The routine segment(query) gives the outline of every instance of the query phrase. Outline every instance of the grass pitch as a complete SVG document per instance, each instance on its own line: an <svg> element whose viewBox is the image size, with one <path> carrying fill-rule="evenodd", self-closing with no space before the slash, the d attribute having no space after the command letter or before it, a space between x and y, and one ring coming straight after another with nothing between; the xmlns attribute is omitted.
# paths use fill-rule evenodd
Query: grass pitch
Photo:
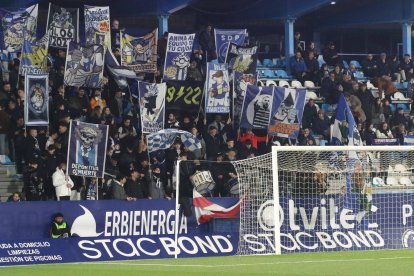
<svg viewBox="0 0 414 276"><path fill-rule="evenodd" d="M242 257L236 256L224 257L171 259L105 262L41 265L6 267L0 267L0 275L28 275L32 276L41 275L76 275L80 276L87 275L116 275L120 276L131 275L166 275L171 276L180 275L212 275L216 276L223 275L329 275L414 275L414 250L405 250L371 251L362 251L323 253L290 254L278 256L250 256Z"/></svg>

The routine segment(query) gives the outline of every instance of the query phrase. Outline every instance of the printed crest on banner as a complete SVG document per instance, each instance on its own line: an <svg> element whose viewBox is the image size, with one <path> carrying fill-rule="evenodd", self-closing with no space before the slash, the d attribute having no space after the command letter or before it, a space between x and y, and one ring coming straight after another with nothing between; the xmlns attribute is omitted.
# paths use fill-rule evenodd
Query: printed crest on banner
<svg viewBox="0 0 414 276"><path fill-rule="evenodd" d="M214 29L215 40L215 44L218 61L220 63L224 63L225 61L229 45L229 43L234 43L240 46L242 46L244 42L246 35L246 29Z"/></svg>
<svg viewBox="0 0 414 276"><path fill-rule="evenodd" d="M242 114L240 122L240 127L244 128L257 129L267 129L269 124L270 114L271 114L273 99L272 101L274 87L260 87L253 85L248 85L247 88L242 110Z"/></svg>
<svg viewBox="0 0 414 276"><path fill-rule="evenodd" d="M46 34L43 38L36 42L31 42L27 40L24 40L21 56L20 71L20 75L31 74L38 74L47 73L48 47L48 35Z"/></svg>
<svg viewBox="0 0 414 276"><path fill-rule="evenodd" d="M47 33L49 36L49 46L53 47L62 48L67 48L69 41L78 42L79 13L79 9L75 8L63 8L56 5L49 3L49 9L47 27Z"/></svg>
<svg viewBox="0 0 414 276"><path fill-rule="evenodd" d="M165 106L166 84L164 83L159 84L153 83L139 82L140 108L141 117L142 123L142 132L147 133L156 132L164 128L165 112Z"/></svg>
<svg viewBox="0 0 414 276"><path fill-rule="evenodd" d="M30 42L35 41L36 37L36 33L38 14L38 5L36 4L25 9L21 11L13 12L6 11L4 10L0 12L0 16L2 13L2 19L1 19L4 41L3 40L4 45L3 50L4 53L10 53L17 52L21 51L24 39Z"/></svg>
<svg viewBox="0 0 414 276"><path fill-rule="evenodd" d="M100 7L96 6L91 6L85 5L84 8L85 28L85 32L86 44L89 45L95 44L104 45L110 49L111 47L110 22L110 13L109 6Z"/></svg>
<svg viewBox="0 0 414 276"><path fill-rule="evenodd" d="M239 124L242 111L243 104L247 89L248 84L249 85L256 85L257 81L257 74L243 74L238 72L234 72L233 83L233 120L235 124Z"/></svg>
<svg viewBox="0 0 414 276"><path fill-rule="evenodd" d="M25 101L25 110L24 114L25 120L25 124L28 126L40 126L49 124L49 119L48 80L48 74L34 75L26 74L25 79L25 90L26 94Z"/></svg>
<svg viewBox="0 0 414 276"><path fill-rule="evenodd" d="M257 46L251 47L247 47L239 46L233 43L230 43L228 49L226 58L226 62L228 65L229 70L236 71L242 73L248 73L252 74L256 73L257 61Z"/></svg>
<svg viewBox="0 0 414 276"><path fill-rule="evenodd" d="M137 37L131 36L123 32L122 31L120 35L121 39L121 65L125 66L129 69L137 73L141 73L145 72L149 73L153 73L157 71L157 45L158 29L155 30L142 37Z"/></svg>
<svg viewBox="0 0 414 276"><path fill-rule="evenodd" d="M230 88L227 68L227 64L219 64L207 63L207 82L206 107L206 113L230 113Z"/></svg>
<svg viewBox="0 0 414 276"><path fill-rule="evenodd" d="M164 67L164 72L163 79L168 80L186 80L188 67L190 66L190 60L192 53L193 45L195 34L177 34L169 33L168 38L167 45L167 49Z"/></svg>
<svg viewBox="0 0 414 276"><path fill-rule="evenodd" d="M105 49L103 45L96 45L82 46L73 42L69 42L67 53L64 80L65 85L79 87L99 88L102 86L104 63L104 56Z"/></svg>

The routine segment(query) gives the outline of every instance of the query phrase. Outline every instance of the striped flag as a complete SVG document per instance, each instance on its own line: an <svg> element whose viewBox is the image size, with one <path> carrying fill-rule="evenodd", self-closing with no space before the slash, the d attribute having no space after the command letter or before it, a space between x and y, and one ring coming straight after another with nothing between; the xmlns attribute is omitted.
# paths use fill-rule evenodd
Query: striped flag
<svg viewBox="0 0 414 276"><path fill-rule="evenodd" d="M126 78L130 78L135 79L137 78L136 73L124 66L120 66L118 62L111 51L107 49L105 56L105 62L106 66L110 73L113 77L120 88L124 88L128 86L128 84L126 80Z"/></svg>
<svg viewBox="0 0 414 276"><path fill-rule="evenodd" d="M242 199L240 199L238 203L228 208L225 208L208 200L208 199L199 194L194 188L193 193L193 203L195 211L197 222L199 225L208 222L214 218L236 218L240 211L240 206Z"/></svg>

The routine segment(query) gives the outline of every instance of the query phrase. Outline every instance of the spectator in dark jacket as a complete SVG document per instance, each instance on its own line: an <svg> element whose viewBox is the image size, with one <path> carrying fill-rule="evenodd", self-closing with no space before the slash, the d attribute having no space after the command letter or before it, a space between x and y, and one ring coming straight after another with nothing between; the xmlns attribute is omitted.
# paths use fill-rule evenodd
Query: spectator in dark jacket
<svg viewBox="0 0 414 276"><path fill-rule="evenodd" d="M375 99L370 90L367 89L367 85L365 83L361 83L359 86L359 90L356 94L359 99L360 99L361 103L362 110L364 111L366 117L366 121L371 122L372 118L372 107L374 103Z"/></svg>
<svg viewBox="0 0 414 276"><path fill-rule="evenodd" d="M140 182L140 174L137 169L132 169L128 178L124 186L125 192L127 196L128 197L129 197L133 200L141 199L144 198L143 188L142 186L142 182Z"/></svg>
<svg viewBox="0 0 414 276"><path fill-rule="evenodd" d="M295 56L292 56L289 60L289 67L291 75L303 83L304 80L307 75L307 73L308 69L304 60L302 57L301 51L296 51Z"/></svg>
<svg viewBox="0 0 414 276"><path fill-rule="evenodd" d="M369 53L366 58L367 59L363 60L361 65L362 67L363 72L365 76L365 77L372 78L377 76L377 71L378 69L376 61L373 59L373 55Z"/></svg>
<svg viewBox="0 0 414 276"><path fill-rule="evenodd" d="M221 137L217 134L217 128L214 126L210 126L208 132L209 133L204 133L203 136L206 146L206 151L207 159L211 161L215 160L217 155L220 151L220 150L222 143Z"/></svg>
<svg viewBox="0 0 414 276"><path fill-rule="evenodd" d="M302 128L312 128L312 125L313 121L317 116L317 107L315 104L314 99L309 99L308 103L305 105L303 114L302 123Z"/></svg>
<svg viewBox="0 0 414 276"><path fill-rule="evenodd" d="M314 118L313 122L312 127L313 132L324 137L324 139L328 140L329 138L329 133L331 122L331 120L325 114L324 110L322 109L321 108L318 112L318 116Z"/></svg>
<svg viewBox="0 0 414 276"><path fill-rule="evenodd" d="M395 113L391 120L391 126L392 128L396 127L400 125L404 125L406 129L408 126L408 120L404 114L404 112L403 108L399 107L395 112Z"/></svg>
<svg viewBox="0 0 414 276"><path fill-rule="evenodd" d="M315 56L313 51L309 52L307 57L305 60L306 65L307 69L307 80L309 80L315 83L318 83L319 77L319 64Z"/></svg>

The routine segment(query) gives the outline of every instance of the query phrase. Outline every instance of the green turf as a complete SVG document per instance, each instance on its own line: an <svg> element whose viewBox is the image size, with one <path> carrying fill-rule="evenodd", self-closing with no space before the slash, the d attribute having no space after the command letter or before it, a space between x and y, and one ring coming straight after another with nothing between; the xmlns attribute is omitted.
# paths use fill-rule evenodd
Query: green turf
<svg viewBox="0 0 414 276"><path fill-rule="evenodd" d="M371 251L338 252L328 253L289 254L280 256L254 256L240 257L236 256L228 257L199 258L151 260L129 261L121 261L94 263L39 265L15 267L0 267L0 275L28 275L32 276L41 275L69 275L73 276L94 275L117 275L121 276L130 275L166 275L171 276L180 275L227 275L333 275L414 275L414 250L405 250Z"/></svg>

